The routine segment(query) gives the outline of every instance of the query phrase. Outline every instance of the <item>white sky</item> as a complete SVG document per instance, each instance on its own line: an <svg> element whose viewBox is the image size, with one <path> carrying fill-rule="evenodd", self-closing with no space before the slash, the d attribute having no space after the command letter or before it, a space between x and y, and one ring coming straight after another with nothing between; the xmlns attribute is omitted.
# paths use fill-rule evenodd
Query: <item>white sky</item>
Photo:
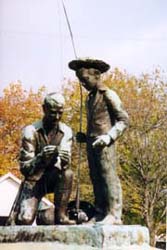
<svg viewBox="0 0 167 250"><path fill-rule="evenodd" d="M151 73L154 68L159 67L164 70L166 75L167 65L167 0L162 0L64 0L74 36L78 57L92 57L105 60L111 65L111 68L117 67L131 74ZM0 0L0 93L10 82L20 80L27 90L31 87L36 91L41 85L45 85L49 91L55 91L61 88L61 83L64 77L75 79L74 72L68 68L68 62L74 58L70 37L62 7L61 0Z"/></svg>

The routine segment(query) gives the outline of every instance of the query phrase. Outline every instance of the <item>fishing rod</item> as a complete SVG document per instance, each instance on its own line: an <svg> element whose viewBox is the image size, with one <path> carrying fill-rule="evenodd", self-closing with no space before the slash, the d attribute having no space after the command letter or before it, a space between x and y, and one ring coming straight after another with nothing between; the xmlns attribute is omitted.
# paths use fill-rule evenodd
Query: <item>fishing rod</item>
<svg viewBox="0 0 167 250"><path fill-rule="evenodd" d="M87 214L79 207L82 205L86 207L87 202L82 201L81 203L80 198L80 178L82 154L82 147L80 142L79 145L79 157L77 171L77 186L76 195L75 206L73 201L72 203L71 201L71 206L73 207L74 204L75 208L72 208L71 209L71 214L72 216L77 222L79 224L83 222L88 221L88 217ZM76 61L78 58L76 50L75 42L74 37L71 26L66 9L66 7L63 0L61 0L65 17L70 35L72 46ZM82 86L80 82L79 81L80 97L80 110L79 129L80 134L82 131L83 109L83 97ZM87 207L92 208L92 205L88 203Z"/></svg>
<svg viewBox="0 0 167 250"><path fill-rule="evenodd" d="M61 0L64 12L65 17L69 31L71 40L74 53L76 59L78 59L77 55L76 48L74 40L74 38L72 30L68 16L65 5L63 0Z"/></svg>

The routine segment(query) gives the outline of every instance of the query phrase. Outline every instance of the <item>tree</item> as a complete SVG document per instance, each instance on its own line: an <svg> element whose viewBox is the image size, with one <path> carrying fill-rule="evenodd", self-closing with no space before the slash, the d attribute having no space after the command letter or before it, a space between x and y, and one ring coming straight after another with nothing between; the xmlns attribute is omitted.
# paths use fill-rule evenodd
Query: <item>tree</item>
<svg viewBox="0 0 167 250"><path fill-rule="evenodd" d="M21 82L15 82L17 83L12 83L4 90L3 95L0 99L0 167L1 165L0 171L0 175L7 173L9 171L11 171L18 176L20 175L18 168L18 155L21 136L21 131L24 126L36 120L40 117L41 113L41 103L43 96L44 88L39 89L37 93L35 93L31 90L29 91L25 91L22 86Z"/></svg>
<svg viewBox="0 0 167 250"><path fill-rule="evenodd" d="M149 75L143 75L139 77L131 76L124 72L115 69L106 74L103 80L105 84L117 92L130 116L130 127L117 142L118 160L118 168L120 177L122 182L124 197L123 202L124 206L123 211L124 224L132 224L137 223L145 225L149 228L152 246L155 240L155 234L159 234L165 224L165 194L167 179L166 167L167 165L167 94L167 84L161 76L161 72L157 70ZM9 85L9 87L4 90L4 94L0 99L0 175L10 171L19 176L18 165L18 156L21 133L22 128L40 118L42 114L41 105L45 89L41 88L36 94L31 90L26 92L22 87L21 83L17 82ZM62 91L66 99L65 111L63 115L64 122L71 126L74 132L79 131L80 111L80 88L77 81L69 82L64 85ZM82 148L81 181L81 199L93 202L93 193L88 171L85 145ZM74 142L72 157L72 165L75 175L72 199L75 198L77 178L77 169L79 157L78 148L78 144ZM86 131L86 113L83 105L83 123L82 130ZM87 92L83 90L83 104Z"/></svg>
<svg viewBox="0 0 167 250"><path fill-rule="evenodd" d="M167 84L162 80L160 72L157 70L150 75L143 75L137 78L133 76L129 76L126 72L121 72L117 69L115 69L103 78L105 84L115 90L121 98L130 116L130 126L121 139L117 143L119 155L119 173L122 181L124 197L124 223L139 223L148 226L151 238L151 244L154 245L155 237L161 227L165 222L165 193L167 176L166 171L167 153L167 121L166 117L167 97ZM70 109L66 118L76 132L79 129L75 126L79 123L79 84L76 82L69 82L64 88L64 92L67 97L67 107ZM83 186L89 187L90 184L85 177L87 173L85 168L83 167L81 182ZM83 166L87 166L86 159L86 153L84 150ZM85 113L84 109L83 114L84 130L86 126ZM76 146L73 160L73 164L76 165ZM82 189L84 193L86 191Z"/></svg>
<svg viewBox="0 0 167 250"><path fill-rule="evenodd" d="M114 72L107 81L114 85L128 111L130 118L130 127L119 142L120 165L122 170L121 173L124 191L124 213L127 215L135 215L134 220L130 218L132 222L139 222L146 225L150 231L151 245L155 245L155 236L165 222L165 212L166 208L165 199L165 193L167 181L167 175L166 171L167 161L167 111L167 84L161 78L160 73L157 69L152 75L144 75L137 79L134 77L129 77L118 72ZM129 221L129 216L125 216L125 222Z"/></svg>

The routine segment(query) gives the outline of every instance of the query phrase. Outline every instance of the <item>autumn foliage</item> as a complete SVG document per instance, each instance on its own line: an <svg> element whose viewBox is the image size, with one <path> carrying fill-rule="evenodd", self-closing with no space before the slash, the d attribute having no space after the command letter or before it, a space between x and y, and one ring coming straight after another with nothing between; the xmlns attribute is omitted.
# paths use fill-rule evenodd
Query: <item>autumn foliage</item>
<svg viewBox="0 0 167 250"><path fill-rule="evenodd" d="M118 160L118 169L122 184L124 196L123 203L123 218L125 224L144 224L150 229L151 243L153 246L155 242L155 235L164 230L165 220L165 196L167 188L167 174L166 170L167 164L167 108L167 83L162 80L161 73L158 69L150 75L141 75L140 77L130 76L125 72L120 72L117 68L111 72L103 79L106 85L116 91L120 97L130 117L130 127L117 142ZM64 92L69 99L67 106L71 108L66 118L76 132L78 131L79 117L79 84L75 83L68 84L64 89ZM84 150L83 157L82 181L81 191L82 195L91 193L89 179L85 177L87 173L87 163L85 159L86 152ZM85 110L83 110L83 131L86 126L85 121ZM77 167L76 156L73 161ZM85 96L85 92L82 94Z"/></svg>
<svg viewBox="0 0 167 250"><path fill-rule="evenodd" d="M164 231L165 217L165 196L167 180L167 174L166 172L167 162L167 83L163 78L160 71L156 69L152 74L138 76L140 77L131 76L124 72L115 69L107 74L103 80L106 85L116 91L120 97L130 117L130 126L121 138L117 141L118 163L118 170L122 184L124 197L123 202L123 219L125 224L141 224L145 225L149 228L151 236L151 243L154 244L155 235ZM18 157L21 133L21 129L26 125L33 122L42 116L41 102L45 93L45 88L39 89L37 93L24 90L21 83L17 82L9 85L4 91L3 95L0 99L0 176L10 171L19 176ZM63 121L73 128L74 134L80 129L80 87L78 81L72 81L64 84L62 91L66 99L66 105L63 117ZM82 160L80 176L81 182L81 199L93 202L92 186L90 182L87 163L85 145L82 145ZM74 200L76 191L77 171L79 158L78 145L75 141L73 145L72 161L72 165L75 175L72 197ZM83 104L82 121L82 127L83 133L86 129L86 115L84 106ZM87 93L83 89L83 103Z"/></svg>
<svg viewBox="0 0 167 250"><path fill-rule="evenodd" d="M29 91L24 90L20 82L16 82L11 84L5 89L3 95L0 99L0 175L5 174L10 171L18 176L20 175L18 165L18 158L19 148L21 136L21 131L24 126L37 120L41 115L41 103L43 98L44 88L39 89L38 93L33 93L32 89L28 92Z"/></svg>

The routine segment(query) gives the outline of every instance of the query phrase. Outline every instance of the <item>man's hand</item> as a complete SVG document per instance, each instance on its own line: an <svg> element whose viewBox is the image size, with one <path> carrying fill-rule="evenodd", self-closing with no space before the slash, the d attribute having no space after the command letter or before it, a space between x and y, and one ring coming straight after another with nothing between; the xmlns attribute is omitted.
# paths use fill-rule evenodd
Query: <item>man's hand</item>
<svg viewBox="0 0 167 250"><path fill-rule="evenodd" d="M70 159L70 153L66 150L61 150L60 148L59 153L59 157L58 157L60 160L59 170L60 169L64 170L69 167L68 166ZM55 166L57 166L56 164Z"/></svg>
<svg viewBox="0 0 167 250"><path fill-rule="evenodd" d="M82 143L86 143L87 139L86 134L82 132L77 132L76 137L77 142Z"/></svg>
<svg viewBox="0 0 167 250"><path fill-rule="evenodd" d="M101 135L97 137L95 141L94 141L92 145L94 148L97 147L103 147L108 146L111 142L111 137L108 135Z"/></svg>
<svg viewBox="0 0 167 250"><path fill-rule="evenodd" d="M58 155L57 146L53 145L48 145L46 146L42 149L42 150L41 154L44 161L48 162L47 163L51 161L53 158L54 157Z"/></svg>
<svg viewBox="0 0 167 250"><path fill-rule="evenodd" d="M65 150L59 150L59 156L61 159L62 160L67 163L69 162L69 156L70 158L69 153L69 152Z"/></svg>

